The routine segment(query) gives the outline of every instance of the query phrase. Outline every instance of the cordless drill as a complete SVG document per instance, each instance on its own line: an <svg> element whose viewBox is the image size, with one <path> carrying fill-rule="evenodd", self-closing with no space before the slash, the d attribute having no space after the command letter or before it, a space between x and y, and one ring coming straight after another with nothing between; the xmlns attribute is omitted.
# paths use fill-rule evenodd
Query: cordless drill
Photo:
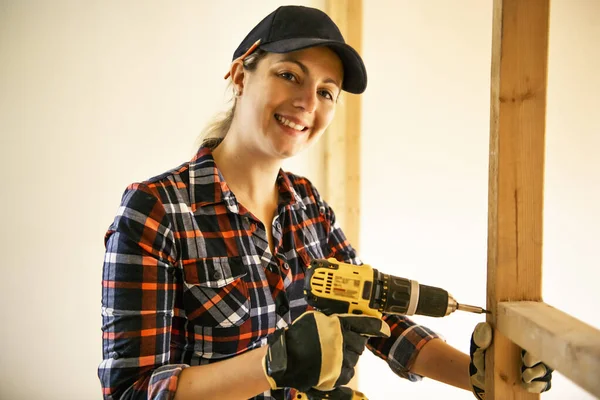
<svg viewBox="0 0 600 400"><path fill-rule="evenodd" d="M342 313L365 314L381 318L383 313L407 315L421 315L435 317L444 317L457 310L478 313L490 313L481 307L460 304L444 289L420 284L416 281L385 274L367 265L358 266L330 259L313 259L305 272L304 293L308 303L325 314Z"/></svg>
<svg viewBox="0 0 600 400"><path fill-rule="evenodd" d="M406 315L421 315L435 317L444 317L457 310L478 313L490 313L481 307L460 304L445 290L437 287L422 285L415 281L383 273L368 265L358 266L351 264L340 262L333 258L312 260L305 273L304 292L308 304L328 315L336 313L343 314L347 313L368 315L381 318L383 313ZM362 392L347 390L353 393L345 393L345 398L353 400L368 400ZM303 393L298 393L296 398L304 400L309 398ZM329 394L324 394L324 399L330 399Z"/></svg>

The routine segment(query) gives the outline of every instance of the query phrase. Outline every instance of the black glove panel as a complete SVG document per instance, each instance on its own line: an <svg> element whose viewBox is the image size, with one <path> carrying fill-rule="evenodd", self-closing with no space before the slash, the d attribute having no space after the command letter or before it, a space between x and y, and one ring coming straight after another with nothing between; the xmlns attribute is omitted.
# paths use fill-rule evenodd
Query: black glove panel
<svg viewBox="0 0 600 400"><path fill-rule="evenodd" d="M303 314L286 329L277 331L268 338L269 348L265 357L265 373L273 389L281 387L292 387L305 392L312 388L327 391L348 383L354 375L354 368L366 345L368 335L384 337L391 335L389 327L383 320L375 317L345 314L328 316L317 311L310 311Z"/></svg>

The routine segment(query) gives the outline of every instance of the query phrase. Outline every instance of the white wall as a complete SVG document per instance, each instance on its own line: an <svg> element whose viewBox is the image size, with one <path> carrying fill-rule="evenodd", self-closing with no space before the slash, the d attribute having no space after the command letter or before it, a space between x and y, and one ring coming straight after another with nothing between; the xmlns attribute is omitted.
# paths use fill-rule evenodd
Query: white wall
<svg viewBox="0 0 600 400"><path fill-rule="evenodd" d="M101 359L100 292L104 232L112 219L126 184L152 176L191 158L196 135L212 115L225 104L223 77L235 46L258 20L283 2L273 0L208 2L111 1L41 0L0 0L0 155L4 184L0 201L4 225L0 241L4 253L0 297L4 315L0 328L0 399L100 399L96 368ZM413 2L369 0L365 2L365 59L369 72L370 86L364 97L364 142L361 251L364 260L385 271L449 289L461 302L483 304L485 291L487 196L487 143L489 131L489 48L491 13L489 2L463 0L461 11L442 1ZM598 123L595 119L600 82L593 72L600 70L597 43L599 12L596 0L556 0L553 8L549 101L544 296L548 302L597 326L597 261L592 256L592 241L599 237L598 187L600 164L592 152L599 147ZM364 360L359 387L373 400L396 398L471 398L469 394L427 381L415 385L395 378L383 363ZM456 314L444 320L422 320L445 335L450 343L466 351L470 332L480 317ZM319 186L322 161L317 148L286 164L287 168L312 178ZM559 378L545 399L586 399L582 392ZM376 200L386 182L385 200L396 199L386 207ZM378 224L382 216L396 225L393 230Z"/></svg>
<svg viewBox="0 0 600 400"><path fill-rule="evenodd" d="M461 302L485 306L490 73L492 3L478 0L444 1L377 0L364 2L364 55L369 73L369 87L363 98L361 230L360 247L363 260L384 271L446 288ZM600 102L600 46L600 2L593 0L554 0L551 13L544 239L544 301L595 326L600 327L597 246L600 235L600 162L595 153L600 146L600 124L595 116ZM399 380L375 357L368 355L362 358L358 386L373 399L469 399L470 394L427 380L417 384ZM471 331L482 316L456 313L444 319L414 318L441 333L451 345L467 353ZM557 373L553 388L543 399L588 399L592 397Z"/></svg>

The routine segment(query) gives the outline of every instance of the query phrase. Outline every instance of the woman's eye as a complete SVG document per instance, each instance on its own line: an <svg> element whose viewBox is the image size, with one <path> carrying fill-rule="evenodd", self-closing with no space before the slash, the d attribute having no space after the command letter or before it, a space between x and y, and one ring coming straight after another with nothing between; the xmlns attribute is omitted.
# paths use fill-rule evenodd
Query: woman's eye
<svg viewBox="0 0 600 400"><path fill-rule="evenodd" d="M284 72L279 74L281 77L287 80L292 81L296 80L295 76L291 73L287 72Z"/></svg>
<svg viewBox="0 0 600 400"><path fill-rule="evenodd" d="M319 94L329 100L333 100L333 96L330 92L326 90L323 90L319 92Z"/></svg>

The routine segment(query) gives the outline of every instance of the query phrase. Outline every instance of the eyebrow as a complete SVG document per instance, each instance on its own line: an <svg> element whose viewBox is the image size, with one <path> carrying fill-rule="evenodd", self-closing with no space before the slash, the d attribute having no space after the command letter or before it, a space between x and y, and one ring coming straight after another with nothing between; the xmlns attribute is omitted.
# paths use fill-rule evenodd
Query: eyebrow
<svg viewBox="0 0 600 400"><path fill-rule="evenodd" d="M288 55L287 55L282 58L279 62L291 62L299 66L304 73L308 75L309 75L309 71L307 67L303 63L292 57ZM341 91L341 86L337 81L330 77L326 77L324 81L326 83L331 83L335 84Z"/></svg>

